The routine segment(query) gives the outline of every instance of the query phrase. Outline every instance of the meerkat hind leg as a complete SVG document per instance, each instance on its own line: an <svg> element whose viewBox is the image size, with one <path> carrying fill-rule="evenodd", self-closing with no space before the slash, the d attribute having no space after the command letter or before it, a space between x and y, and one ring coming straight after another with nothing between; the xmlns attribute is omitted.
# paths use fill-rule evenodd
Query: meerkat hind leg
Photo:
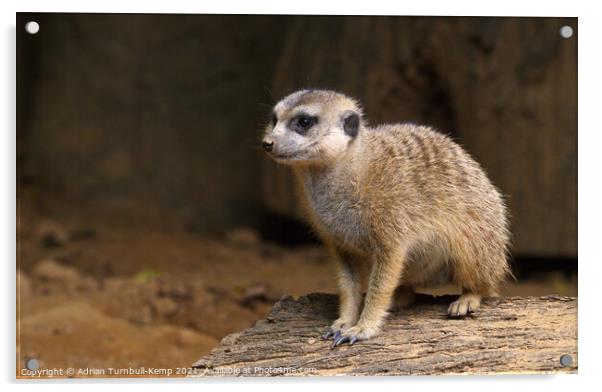
<svg viewBox="0 0 602 392"><path fill-rule="evenodd" d="M458 299L450 304L448 308L448 315L452 317L463 317L478 310L480 306L481 302L481 295L469 291L465 291Z"/></svg>
<svg viewBox="0 0 602 392"><path fill-rule="evenodd" d="M416 299L416 295L413 287L405 285L401 285L394 291L394 307L399 308L403 308L407 307L413 303Z"/></svg>

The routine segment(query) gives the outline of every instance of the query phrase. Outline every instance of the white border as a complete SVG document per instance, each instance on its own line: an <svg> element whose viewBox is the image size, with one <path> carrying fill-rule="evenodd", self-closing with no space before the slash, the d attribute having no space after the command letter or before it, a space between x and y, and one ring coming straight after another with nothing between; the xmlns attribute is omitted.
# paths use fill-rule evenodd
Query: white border
<svg viewBox="0 0 602 392"><path fill-rule="evenodd" d="M600 304L601 254L597 246L597 237L602 220L600 204L602 197L600 182L602 131L599 113L602 109L602 87L600 83L602 64L600 52L602 32L600 18L593 1L556 1L534 2L507 0L494 2L459 0L397 2L377 0L359 2L306 0L300 2L227 0L211 2L207 1L131 0L80 1L72 0L35 1L23 0L10 4L1 1L3 26L3 60L0 64L3 90L1 96L0 117L3 126L0 180L2 187L0 248L4 254L4 286L2 290L6 306L2 307L2 349L0 368L3 372L2 380L14 384L14 331L15 193L15 12L88 12L163 13L348 14L515 16L579 16L578 38L579 43L579 284L579 376L502 376L480 377L425 377L338 379L250 380L234 382L234 388L304 390L319 384L331 389L370 388L372 383L385 384L389 387L440 390L449 386L470 390L507 391L511 388L524 386L552 391L573 389L577 384L596 383L600 359ZM36 387L60 390L69 387L104 388L92 380L65 385L62 381ZM192 384L180 381L176 387L204 388L209 387L224 387L223 382L203 381ZM145 381L147 389L166 388L159 382ZM107 381L111 384L130 384L137 381ZM25 387L35 387L37 382L27 382Z"/></svg>
<svg viewBox="0 0 602 392"><path fill-rule="evenodd" d="M337 1L307 0L294 2L290 1L255 1L233 0L209 1L174 1L160 0L92 1L60 0L48 1L19 1L19 11L30 12L62 12L67 10L71 12L110 12L133 13L222 13L245 14L339 14L354 15L360 14L379 15L434 15L457 16L577 16L577 2L548 1L544 4L530 4L525 1L511 0L488 2L458 0L452 1L391 1L381 0L359 1Z"/></svg>

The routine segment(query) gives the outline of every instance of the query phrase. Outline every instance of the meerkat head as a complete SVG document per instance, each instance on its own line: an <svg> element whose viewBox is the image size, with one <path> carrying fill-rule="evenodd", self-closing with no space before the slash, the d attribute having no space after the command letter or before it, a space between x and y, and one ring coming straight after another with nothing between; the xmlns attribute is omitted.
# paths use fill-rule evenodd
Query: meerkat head
<svg viewBox="0 0 602 392"><path fill-rule="evenodd" d="M326 165L335 161L344 153L355 140L363 125L361 108L356 101L342 94L333 91L321 90L301 90L286 97L276 104L271 115L271 123L267 126L262 144L265 151L277 162L294 165L307 164Z"/></svg>

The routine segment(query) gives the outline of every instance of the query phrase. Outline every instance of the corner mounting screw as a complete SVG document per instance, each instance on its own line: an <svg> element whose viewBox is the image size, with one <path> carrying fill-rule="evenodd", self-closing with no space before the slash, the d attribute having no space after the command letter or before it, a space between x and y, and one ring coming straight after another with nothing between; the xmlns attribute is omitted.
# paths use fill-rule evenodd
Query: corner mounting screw
<svg viewBox="0 0 602 392"><path fill-rule="evenodd" d="M39 367L39 363L38 359L34 358L30 358L26 360L26 368L31 371L34 371L38 369Z"/></svg>
<svg viewBox="0 0 602 392"><path fill-rule="evenodd" d="M40 29L40 27L38 23L34 21L30 21L25 24L25 29L27 33L32 34L37 34Z"/></svg>
<svg viewBox="0 0 602 392"><path fill-rule="evenodd" d="M568 367L572 365L573 363L573 359L571 355L565 354L560 357L560 364L564 367Z"/></svg>

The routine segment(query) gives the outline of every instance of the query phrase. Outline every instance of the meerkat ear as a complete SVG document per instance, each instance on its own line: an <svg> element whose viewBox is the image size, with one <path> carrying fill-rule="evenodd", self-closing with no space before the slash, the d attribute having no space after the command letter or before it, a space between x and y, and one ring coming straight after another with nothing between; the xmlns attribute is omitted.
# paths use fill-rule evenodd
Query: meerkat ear
<svg viewBox="0 0 602 392"><path fill-rule="evenodd" d="M357 135L359 130L360 122L360 115L353 111L349 111L344 114L343 119L343 128L345 133L354 139Z"/></svg>

